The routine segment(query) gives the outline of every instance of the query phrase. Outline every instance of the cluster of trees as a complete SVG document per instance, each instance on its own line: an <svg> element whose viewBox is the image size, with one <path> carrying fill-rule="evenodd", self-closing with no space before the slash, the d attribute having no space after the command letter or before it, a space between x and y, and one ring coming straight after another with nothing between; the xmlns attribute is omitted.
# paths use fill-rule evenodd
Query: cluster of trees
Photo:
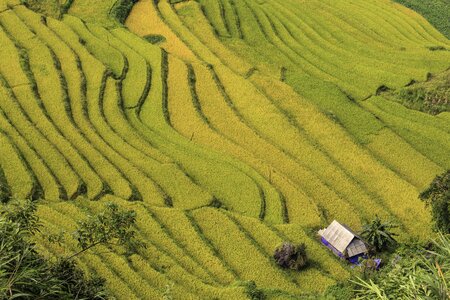
<svg viewBox="0 0 450 300"><path fill-rule="evenodd" d="M450 170L447 170L446 172L436 177L431 184L430 187L423 192L419 196L431 209L435 229L443 233L450 234Z"/></svg>
<svg viewBox="0 0 450 300"><path fill-rule="evenodd" d="M50 259L39 254L36 245L33 241L33 237L38 234L45 234L36 214L36 204L31 201L20 201L16 200L2 206L0 213L0 299L107 299L108 295L105 286L105 279L95 276L88 278L81 269L77 267L74 259L98 245L103 244L118 246L126 250L126 254L134 253L141 247L146 247L143 243L136 239L133 228L136 216L135 212L121 209L115 204L107 203L104 212L79 222L76 231L69 234L77 240L79 249L74 253L67 256ZM48 235L48 241L62 243L68 234L61 233L56 235Z"/></svg>

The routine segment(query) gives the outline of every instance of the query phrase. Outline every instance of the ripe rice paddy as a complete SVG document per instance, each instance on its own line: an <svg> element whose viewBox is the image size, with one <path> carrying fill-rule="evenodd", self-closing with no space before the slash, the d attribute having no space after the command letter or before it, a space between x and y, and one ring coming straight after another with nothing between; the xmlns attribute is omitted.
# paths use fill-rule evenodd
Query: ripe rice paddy
<svg viewBox="0 0 450 300"><path fill-rule="evenodd" d="M349 269L317 242L313 231L336 219L356 229L377 214L400 223L401 239L429 237L431 217L417 195L437 175L450 167L450 129L448 111L435 116L412 110L384 97L380 90L399 88L450 68L450 41L419 15L387 0L303 1L258 0L138 1L122 28L107 12L116 4L107 0L98 7L87 1L75 0L61 20L43 16L14 1L0 0L0 184L9 196L40 201L39 215L50 231L73 230L77 220L100 209L102 202L111 201L137 211L137 232L149 247L126 260L114 248L81 256L79 263L88 272L103 276L116 299L161 299L168 293L175 299L245 299L249 281L253 281L272 299L291 299L307 293L321 292L334 283L349 277ZM300 273L279 269L270 257L275 247L284 240L307 243L313 265ZM64 250L41 239L38 244L47 255L59 254ZM164 36L158 43L150 42L148 36ZM85 17L94 10L98 18ZM76 242L68 241L67 248L72 249Z"/></svg>

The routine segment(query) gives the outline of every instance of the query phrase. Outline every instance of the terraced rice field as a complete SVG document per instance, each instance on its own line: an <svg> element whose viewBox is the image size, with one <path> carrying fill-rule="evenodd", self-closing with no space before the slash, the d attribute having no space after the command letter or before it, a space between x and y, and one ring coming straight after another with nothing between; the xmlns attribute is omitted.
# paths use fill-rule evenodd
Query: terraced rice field
<svg viewBox="0 0 450 300"><path fill-rule="evenodd" d="M314 230L336 219L356 229L375 215L393 219L401 225L401 239L426 238L430 233L430 215L416 195L438 174L450 168L450 127L448 112L435 116L411 110L384 98L380 90L401 87L450 68L450 41L416 13L388 0L304 0L200 0L196 1L140 0L133 8L123 28L107 17L114 1L104 1L100 8L87 1L76 0L61 20L39 15L14 0L0 0L0 184L12 197L41 201L39 215L49 229L72 231L77 221L100 208L102 202L112 201L138 212L137 231L149 248L127 260L114 252L89 253L79 260L84 269L106 277L108 287L117 299L161 299L169 294L175 299L245 299L248 281L253 281L273 299L291 299L306 293L320 292L339 280L349 277L349 269L316 241ZM278 269L271 258L274 248L283 240L307 243L313 265L300 273ZM41 239L40 247L51 256L64 250ZM166 40L153 45L141 37L160 34ZM104 17L85 18L93 10Z"/></svg>

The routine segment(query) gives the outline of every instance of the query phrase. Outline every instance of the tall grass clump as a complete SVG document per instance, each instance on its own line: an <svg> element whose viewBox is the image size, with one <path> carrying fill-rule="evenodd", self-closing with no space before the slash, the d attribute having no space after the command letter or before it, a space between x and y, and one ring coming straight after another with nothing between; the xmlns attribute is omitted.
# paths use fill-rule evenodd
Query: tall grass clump
<svg viewBox="0 0 450 300"><path fill-rule="evenodd" d="M439 299L443 300L450 299L450 236L440 233L429 251L422 248L409 247L402 251L398 251L391 263L391 267L387 268L373 278L367 280L358 278L353 282L357 285L356 294L356 299L380 299L384 300L393 299Z"/></svg>

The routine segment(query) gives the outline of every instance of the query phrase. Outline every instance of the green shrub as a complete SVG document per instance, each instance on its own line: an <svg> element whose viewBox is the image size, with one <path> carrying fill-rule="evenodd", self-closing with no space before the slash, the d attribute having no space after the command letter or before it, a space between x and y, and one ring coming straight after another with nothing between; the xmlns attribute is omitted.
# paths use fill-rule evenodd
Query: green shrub
<svg viewBox="0 0 450 300"><path fill-rule="evenodd" d="M324 296L325 296L331 299L346 300L350 300L354 299L354 294L353 289L351 285L347 283L338 283L338 284L328 287L324 294Z"/></svg>
<svg viewBox="0 0 450 300"><path fill-rule="evenodd" d="M164 36L157 34L151 34L144 36L144 38L147 41L152 44L158 44L166 41L166 38Z"/></svg>
<svg viewBox="0 0 450 300"><path fill-rule="evenodd" d="M435 223L435 228L441 231L446 233L450 233L450 170L447 170L446 172L436 177L431 184L429 188L422 192L419 197L426 202L427 206L431 207L433 219Z"/></svg>
<svg viewBox="0 0 450 300"><path fill-rule="evenodd" d="M300 270L307 266L308 262L308 259L306 251L306 244L302 243L296 246L289 242L285 242L275 250L274 258L277 264L283 268L286 268L296 270Z"/></svg>
<svg viewBox="0 0 450 300"><path fill-rule="evenodd" d="M104 287L105 281L98 277L86 278L83 272L77 267L73 261L60 260L55 263L47 260L38 253L36 246L30 239L41 230L39 220L35 215L36 205L30 201L23 202L13 201L12 203L1 207L0 216L0 299L11 299L15 298L26 299L105 299L107 295Z"/></svg>
<svg viewBox="0 0 450 300"><path fill-rule="evenodd" d="M423 248L412 247L408 250L399 252L390 263L390 266L385 268L381 273L368 280L358 278L353 282L358 286L356 291L356 299L380 299L384 300L397 299L450 299L450 293L449 285L450 281L450 240L448 236L440 234L438 239L433 242L432 250L426 250Z"/></svg>
<svg viewBox="0 0 450 300"><path fill-rule="evenodd" d="M391 222L383 222L377 215L376 218L370 223L363 225L363 230L360 235L371 245L375 248L376 251L381 251L386 249L390 246L396 244L396 240L394 238L397 234L393 233L392 229L399 227Z"/></svg>

